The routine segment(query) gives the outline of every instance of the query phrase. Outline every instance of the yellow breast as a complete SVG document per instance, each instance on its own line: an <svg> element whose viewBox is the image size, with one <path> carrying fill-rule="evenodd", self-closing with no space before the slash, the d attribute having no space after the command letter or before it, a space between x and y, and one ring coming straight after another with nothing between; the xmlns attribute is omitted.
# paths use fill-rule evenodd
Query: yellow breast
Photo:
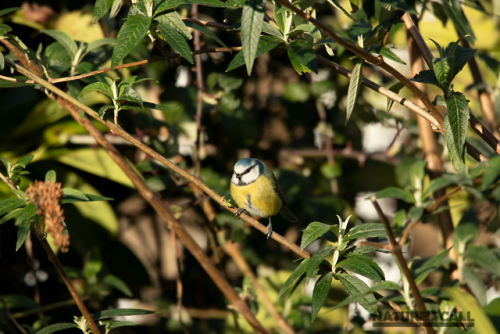
<svg viewBox="0 0 500 334"><path fill-rule="evenodd" d="M275 215L279 212L282 206L282 201L275 191L276 186L273 181L261 175L257 180L250 184L241 186L238 186L232 183L230 187L232 197L235 201L238 207L243 208L248 211L251 215L263 218Z"/></svg>

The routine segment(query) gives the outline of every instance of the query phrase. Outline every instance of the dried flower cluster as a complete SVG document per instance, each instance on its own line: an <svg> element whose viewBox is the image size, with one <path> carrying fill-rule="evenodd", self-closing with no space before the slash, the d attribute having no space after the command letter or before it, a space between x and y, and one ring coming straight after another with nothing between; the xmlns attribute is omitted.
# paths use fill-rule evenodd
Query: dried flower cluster
<svg viewBox="0 0 500 334"><path fill-rule="evenodd" d="M63 224L64 217L63 215L64 211L60 208L59 200L62 195L61 184L59 183L53 183L50 181L35 181L35 185L31 184L26 191L26 193L30 200L35 206L37 211L37 215L43 216L43 220L41 230L44 231L46 225L46 232L50 234L54 239L54 242L56 246L60 247L61 252L67 252L69 244L69 234L65 233L65 228Z"/></svg>

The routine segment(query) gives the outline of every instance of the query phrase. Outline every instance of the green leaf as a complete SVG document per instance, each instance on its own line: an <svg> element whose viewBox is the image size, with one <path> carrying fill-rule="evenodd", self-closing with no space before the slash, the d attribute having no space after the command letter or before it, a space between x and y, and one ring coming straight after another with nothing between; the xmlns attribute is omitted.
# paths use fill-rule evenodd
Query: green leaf
<svg viewBox="0 0 500 334"><path fill-rule="evenodd" d="M45 181L51 181L53 183L57 182L56 181L56 172L53 170L51 170L47 172L45 176Z"/></svg>
<svg viewBox="0 0 500 334"><path fill-rule="evenodd" d="M190 5L197 4L212 7L227 8L228 4L225 3L218 0L163 0L159 1L155 1L154 16L155 16L162 12L179 6L183 4Z"/></svg>
<svg viewBox="0 0 500 334"><path fill-rule="evenodd" d="M11 12L19 10L23 10L22 9L21 7L10 7L12 8L8 8L6 9L0 10L0 16L5 15Z"/></svg>
<svg viewBox="0 0 500 334"><path fill-rule="evenodd" d="M141 15L134 15L129 17L128 17L118 33L118 34L112 56L111 69L118 65L118 64L146 35L150 27L151 23L151 18Z"/></svg>
<svg viewBox="0 0 500 334"><path fill-rule="evenodd" d="M445 115L444 122L445 139L453 165L459 173L465 172L465 142L469 116L469 112L468 102L462 93L453 93L450 97L446 98L445 101L447 108L447 114Z"/></svg>
<svg viewBox="0 0 500 334"><path fill-rule="evenodd" d="M262 30L262 25L264 18L265 0L246 0L243 8L242 17L242 31L241 29L243 53L248 75L250 75L252 71L254 60L256 58L260 34Z"/></svg>
<svg viewBox="0 0 500 334"><path fill-rule="evenodd" d="M21 199L17 198L10 198L0 201L0 216L12 210L25 205L25 201Z"/></svg>
<svg viewBox="0 0 500 334"><path fill-rule="evenodd" d="M415 75L412 79L409 79L412 81L421 83L432 84L436 86L440 87L439 83L433 70L424 70Z"/></svg>
<svg viewBox="0 0 500 334"><path fill-rule="evenodd" d="M76 42L69 36L65 33L61 31L57 30L43 30L42 32L50 36L59 42L66 49L72 60L74 60L75 57L78 51L78 48Z"/></svg>
<svg viewBox="0 0 500 334"><path fill-rule="evenodd" d="M29 201L27 196L25 192L21 190L15 189L10 189L11 192L22 199L26 202L28 202Z"/></svg>
<svg viewBox="0 0 500 334"><path fill-rule="evenodd" d="M449 295L452 300L454 300L464 313L470 312L471 316L471 319L474 319L474 330L479 334L487 334L496 333L495 329L487 315L485 314L477 304L476 300L471 295L462 293L456 288L448 288L443 291Z"/></svg>
<svg viewBox="0 0 500 334"><path fill-rule="evenodd" d="M200 25L195 24L190 22L184 22L186 26L196 30L208 36L216 41L227 49L229 50L229 49L226 44L221 41L216 35L206 28Z"/></svg>
<svg viewBox="0 0 500 334"><path fill-rule="evenodd" d="M307 269L306 274L306 278L311 278L316 275L318 267L323 261L325 257L333 252L335 248L331 245L326 246L328 247L321 248L317 251L313 253L310 259Z"/></svg>
<svg viewBox="0 0 500 334"><path fill-rule="evenodd" d="M364 20L362 18L361 20L354 23L351 27L349 31L349 37L350 37L352 41L357 42L358 40L358 36L362 36L363 40L367 37L368 37L370 33L372 30L372 25Z"/></svg>
<svg viewBox="0 0 500 334"><path fill-rule="evenodd" d="M0 52L0 70L3 70L5 66L5 62L4 57L2 52Z"/></svg>
<svg viewBox="0 0 500 334"><path fill-rule="evenodd" d="M391 7L402 10L402 11L407 12L410 14L418 15L418 12L406 3L405 1L401 0L380 0L381 3L386 4Z"/></svg>
<svg viewBox="0 0 500 334"><path fill-rule="evenodd" d="M435 191L448 186L455 183L453 181L448 179L444 177L440 177L431 181L425 190L422 196L422 200L432 195Z"/></svg>
<svg viewBox="0 0 500 334"><path fill-rule="evenodd" d="M397 81L391 85L389 86L389 90L394 93L398 94L400 90L404 88L405 85L401 82ZM390 112L393 104L394 104L394 101L388 98L387 99L387 112Z"/></svg>
<svg viewBox="0 0 500 334"><path fill-rule="evenodd" d="M11 211L4 216L0 219L0 225L8 221L13 218L17 217L21 212L23 210L22 208L18 208Z"/></svg>
<svg viewBox="0 0 500 334"><path fill-rule="evenodd" d="M92 248L90 252L83 268L83 273L86 279L89 280L98 273L99 273L102 267L102 261L99 249L95 247L93 248Z"/></svg>
<svg viewBox="0 0 500 334"><path fill-rule="evenodd" d="M300 24L293 30L288 34L288 37L292 37L301 34L306 33L312 36L316 39L321 39L321 31L315 26L311 24Z"/></svg>
<svg viewBox="0 0 500 334"><path fill-rule="evenodd" d="M102 38L104 39L97 40L90 43L86 45L84 51L80 57L80 59L82 59L90 52L96 49L105 45L112 44L116 43L116 40L113 38Z"/></svg>
<svg viewBox="0 0 500 334"><path fill-rule="evenodd" d="M159 110L164 111L172 111L180 108L178 107L172 107L156 104L148 102L143 102L143 107L151 109Z"/></svg>
<svg viewBox="0 0 500 334"><path fill-rule="evenodd" d="M120 10L123 4L123 0L114 0L110 11L109 18L111 19L115 17L116 17Z"/></svg>
<svg viewBox="0 0 500 334"><path fill-rule="evenodd" d="M103 119L104 116L106 111L110 109L114 109L114 106L112 105L106 105L102 106L99 110L98 113L99 118Z"/></svg>
<svg viewBox="0 0 500 334"><path fill-rule="evenodd" d="M294 83L290 83L285 86L285 90L283 95L285 99L291 102L306 102L309 98L310 96L309 91L307 85L303 82L296 82Z"/></svg>
<svg viewBox="0 0 500 334"><path fill-rule="evenodd" d="M36 332L35 334L48 334L52 333L66 329L75 328L79 328L76 324L70 323L60 323L56 324L50 325Z"/></svg>
<svg viewBox="0 0 500 334"><path fill-rule="evenodd" d="M460 1L449 1L451 2L443 1L443 8L445 12L448 17L454 24L457 30L461 36L470 35L466 38L470 43L474 43L475 39L475 35L469 23L466 18L462 9Z"/></svg>
<svg viewBox="0 0 500 334"><path fill-rule="evenodd" d="M125 100L131 102L138 103L143 109L143 104L142 99L138 93L133 89L129 87L126 87L123 92L117 99L118 100Z"/></svg>
<svg viewBox="0 0 500 334"><path fill-rule="evenodd" d="M459 244L463 242L467 243L475 239L477 235L478 231L478 222L475 213L471 208L465 212L456 228L453 233L454 245L458 253Z"/></svg>
<svg viewBox="0 0 500 334"><path fill-rule="evenodd" d="M310 260L310 258L308 258L303 260L300 264L292 273L287 279L281 288L278 294L277 298L281 297L288 289L294 281L303 275L306 271L308 267Z"/></svg>
<svg viewBox="0 0 500 334"><path fill-rule="evenodd" d="M324 313L327 313L339 308L350 304L357 301L359 298L367 294L372 292L376 292L382 290L389 290L402 291L401 287L397 284L393 282L389 281L385 281L377 284L371 288L363 292L352 296L345 299L334 307L330 309L326 312Z"/></svg>
<svg viewBox="0 0 500 334"><path fill-rule="evenodd" d="M83 201L87 203L88 199L85 194L76 189L66 188L64 188L63 190L62 188L63 196L61 199L61 204L63 204L75 202L79 202Z"/></svg>
<svg viewBox="0 0 500 334"><path fill-rule="evenodd" d="M362 76L362 62L358 62L355 66L352 72L349 85L347 99L347 103L346 120L345 125L349 121L356 102L357 97L360 89Z"/></svg>
<svg viewBox="0 0 500 334"><path fill-rule="evenodd" d="M275 27L272 25L264 21L262 27L262 32L267 33L273 36L277 37L281 39L284 39L283 35L280 30Z"/></svg>
<svg viewBox="0 0 500 334"><path fill-rule="evenodd" d="M312 300L311 318L311 322L315 322L314 321L318 314L325 301L330 290L333 275L333 271L327 274L320 277L316 283L313 291Z"/></svg>
<svg viewBox="0 0 500 334"><path fill-rule="evenodd" d="M155 18L156 21L161 22L170 26L175 29L184 36L188 40L192 38L192 36L188 29L186 28L187 24L184 22L176 11L172 11L167 13L163 15L157 16Z"/></svg>
<svg viewBox="0 0 500 334"><path fill-rule="evenodd" d="M184 58L192 64L194 64L193 60L189 46L187 42L181 34L174 28L167 24L157 21L157 27L160 33L170 46L180 53L183 58Z"/></svg>
<svg viewBox="0 0 500 334"><path fill-rule="evenodd" d="M408 218L411 220L409 221L415 222L419 220L422 216L424 212L425 208L422 206L415 206L411 207L408 213Z"/></svg>
<svg viewBox="0 0 500 334"><path fill-rule="evenodd" d="M125 321L107 320L102 321L106 324L106 328L108 328L108 330L114 329L119 327L130 326L134 326L138 325L137 323L129 321Z"/></svg>
<svg viewBox="0 0 500 334"><path fill-rule="evenodd" d="M449 87L453 78L455 63L456 59L455 56L451 56L440 59L433 58L434 71L437 79L440 85L445 93L445 97L448 93Z"/></svg>
<svg viewBox="0 0 500 334"><path fill-rule="evenodd" d="M387 232L383 224L377 223L367 223L360 225L356 226L349 230L349 233L344 237L344 241L363 238L382 237L387 237Z"/></svg>
<svg viewBox="0 0 500 334"><path fill-rule="evenodd" d="M352 253L348 255L348 258L338 263L336 267L344 268L345 269L368 278L376 282L380 282L385 280L385 276L383 272L379 266L369 257L362 254L358 254Z"/></svg>
<svg viewBox="0 0 500 334"><path fill-rule="evenodd" d="M93 24L94 24L106 14L110 9L113 3L113 0L96 0L93 13Z"/></svg>
<svg viewBox="0 0 500 334"><path fill-rule="evenodd" d="M384 189L379 191L375 194L375 195L377 199L384 198L394 198L399 199L411 204L415 203L415 199L412 193L406 190L396 187L388 187Z"/></svg>
<svg viewBox="0 0 500 334"><path fill-rule="evenodd" d="M274 2L273 13L273 15L274 19L278 26L282 33L283 32L285 31L286 12L281 11L281 10L283 7L279 4L276 2Z"/></svg>
<svg viewBox="0 0 500 334"><path fill-rule="evenodd" d="M301 243L301 250L302 250L309 245L309 244L329 231L332 226L333 225L329 225L318 222L311 222L306 228L303 232Z"/></svg>
<svg viewBox="0 0 500 334"><path fill-rule="evenodd" d="M27 237L30 230L31 224L31 220L25 220L19 227L17 233L16 250L17 252L24 243Z"/></svg>
<svg viewBox="0 0 500 334"><path fill-rule="evenodd" d="M35 155L28 155L20 158L14 165L14 166L17 165L25 167L27 165L33 160L34 156Z"/></svg>
<svg viewBox="0 0 500 334"><path fill-rule="evenodd" d="M13 294L8 294L6 295L0 295L0 307L3 308L5 307L10 309L14 309L18 308L27 309L40 307L40 305L32 300L32 299L23 295Z"/></svg>
<svg viewBox="0 0 500 334"><path fill-rule="evenodd" d="M36 209L33 203L28 203L22 210L16 220L15 223L16 226L20 226L23 223L27 221L31 221L32 218L36 216Z"/></svg>
<svg viewBox="0 0 500 334"><path fill-rule="evenodd" d="M237 78L226 75L221 74L219 75L218 76L218 82L221 87L227 92L234 90L240 87L243 83L243 78Z"/></svg>
<svg viewBox="0 0 500 334"><path fill-rule="evenodd" d="M344 287L351 296L360 296L357 300L359 304L369 312L373 314L378 314L377 309L376 300L372 292L366 294L364 293L371 289L360 279L354 276L349 275L345 274L341 274L337 276Z"/></svg>
<svg viewBox="0 0 500 334"><path fill-rule="evenodd" d="M156 313L156 312L148 310L136 309L129 309L123 308L125 309L115 309L100 311L93 314L92 313L92 318L95 320L102 320L120 316L142 315L152 314Z"/></svg>
<svg viewBox="0 0 500 334"><path fill-rule="evenodd" d="M79 95L80 96L88 92L88 91L95 90L100 92L106 95L112 99L113 100L114 98L113 93L109 85L106 84L101 82L95 82L83 88Z"/></svg>
<svg viewBox="0 0 500 334"><path fill-rule="evenodd" d="M491 158L490 158L488 162L482 178L481 187L482 190L486 190L498 177L500 168L500 156L495 156Z"/></svg>
<svg viewBox="0 0 500 334"><path fill-rule="evenodd" d="M104 282L109 285L110 285L123 293L128 297L132 297L132 293L125 282L119 278L113 275L109 274L104 277Z"/></svg>
<svg viewBox="0 0 500 334"><path fill-rule="evenodd" d="M102 201L112 201L115 199L107 197L98 195L89 194L85 194L85 195L88 199L89 202Z"/></svg>
<svg viewBox="0 0 500 334"><path fill-rule="evenodd" d="M401 64L406 65L406 63L402 60L390 49L384 46L379 46L377 47L372 49L372 51L374 51L379 54L379 55L394 61Z"/></svg>
<svg viewBox="0 0 500 334"><path fill-rule="evenodd" d="M470 290L474 295L481 306L485 306L487 301L486 294L486 289L482 279L471 267L464 265L462 268L462 273L463 283L467 284Z"/></svg>
<svg viewBox="0 0 500 334"><path fill-rule="evenodd" d="M450 248L442 251L433 257L429 259L414 261L412 265L411 270L415 279L415 284L419 284L427 277L429 273L436 271L443 263L447 259Z"/></svg>
<svg viewBox="0 0 500 334"><path fill-rule="evenodd" d="M466 250L465 255L466 258L487 271L491 274L500 277L500 262L497 257L494 251L490 249L483 245L472 245Z"/></svg>
<svg viewBox="0 0 500 334"><path fill-rule="evenodd" d="M10 160L4 157L0 157L0 161L2 162L5 167L7 171L9 171L11 166Z"/></svg>
<svg viewBox="0 0 500 334"><path fill-rule="evenodd" d="M268 52L273 49L282 42L282 40L273 36L261 36L259 42L257 50L256 58L263 54ZM245 64L244 56L242 50L236 54L236 55L231 62L226 70L226 72L230 71L239 67Z"/></svg>

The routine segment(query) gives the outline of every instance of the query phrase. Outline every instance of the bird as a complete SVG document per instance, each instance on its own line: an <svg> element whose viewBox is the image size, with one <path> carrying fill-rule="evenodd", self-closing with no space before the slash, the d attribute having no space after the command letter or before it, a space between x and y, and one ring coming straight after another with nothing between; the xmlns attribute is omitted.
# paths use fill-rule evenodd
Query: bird
<svg viewBox="0 0 500 334"><path fill-rule="evenodd" d="M296 222L297 218L288 207L288 203L279 185L275 176L269 167L259 160L254 158L243 158L235 164L230 187L231 196L239 207L234 215L239 218L241 214L245 211L251 215L256 217L269 219L266 235L268 239L272 233L272 228L271 217L280 212L284 219L292 222Z"/></svg>

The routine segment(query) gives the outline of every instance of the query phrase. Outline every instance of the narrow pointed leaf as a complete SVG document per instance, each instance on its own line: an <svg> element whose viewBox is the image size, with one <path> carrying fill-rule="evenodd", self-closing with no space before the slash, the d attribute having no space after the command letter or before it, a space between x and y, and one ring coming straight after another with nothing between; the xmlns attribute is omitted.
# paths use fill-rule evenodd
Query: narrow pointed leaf
<svg viewBox="0 0 500 334"><path fill-rule="evenodd" d="M301 245L301 250L302 250L309 245L309 244L329 231L332 226L333 225L329 225L318 222L311 222L304 231L302 236Z"/></svg>
<svg viewBox="0 0 500 334"><path fill-rule="evenodd" d="M273 36L283 39L283 35L279 29L278 29L274 26L264 21L262 27L262 32L267 33Z"/></svg>
<svg viewBox="0 0 500 334"><path fill-rule="evenodd" d="M176 11L172 11L167 13L163 15L157 16L155 18L158 22L162 22L162 24L166 24L177 30L180 33L188 40L192 38L192 36L188 29L186 28L187 24L184 22Z"/></svg>
<svg viewBox="0 0 500 334"><path fill-rule="evenodd" d="M131 102L138 103L143 109L143 104L142 99L138 93L133 89L129 87L127 87L123 92L117 99L118 100L125 100Z"/></svg>
<svg viewBox="0 0 500 334"><path fill-rule="evenodd" d="M291 62L295 69L299 74L306 73L312 71L318 74L318 65L317 56L313 49L307 47L309 46L305 41L296 39L292 42L288 44L288 55Z"/></svg>
<svg viewBox="0 0 500 334"><path fill-rule="evenodd" d="M18 251L22 245L23 245L30 230L31 222L31 220L26 220L19 226L17 234L16 249L16 251Z"/></svg>
<svg viewBox="0 0 500 334"><path fill-rule="evenodd" d="M348 90L347 101L346 121L345 123L346 125L349 120L355 105L356 101L360 88L362 76L362 63L360 62L355 65L355 66L352 72L352 76L351 76Z"/></svg>
<svg viewBox="0 0 500 334"><path fill-rule="evenodd" d="M0 10L0 16L5 15L11 12L19 10L23 10L22 9L21 7L10 7L12 8L3 9L5 10Z"/></svg>
<svg viewBox="0 0 500 334"><path fill-rule="evenodd" d="M490 158L484 172L481 184L481 188L482 190L486 190L498 177L500 169L500 156L495 156L491 158Z"/></svg>
<svg viewBox="0 0 500 334"><path fill-rule="evenodd" d="M368 223L353 227L344 238L344 241L363 238L383 237L387 236L387 232L383 224L375 223Z"/></svg>
<svg viewBox="0 0 500 334"><path fill-rule="evenodd" d="M111 89L107 84L100 82L96 82L87 86L80 92L79 96L83 95L89 91L94 90L98 91L106 95L112 99L113 99L113 93Z"/></svg>
<svg viewBox="0 0 500 334"><path fill-rule="evenodd" d="M466 265L462 266L462 272L463 282L468 286L470 290L477 299L477 300L481 306L485 306L487 301L486 294L486 289L481 276L476 273L473 268Z"/></svg>
<svg viewBox="0 0 500 334"><path fill-rule="evenodd" d="M248 75L250 75L252 71L254 60L256 57L259 40L260 35L264 18L265 0L246 0L242 15L242 29L241 29L243 53Z"/></svg>
<svg viewBox="0 0 500 334"><path fill-rule="evenodd" d="M100 311L95 313L91 315L94 320L101 320L108 319L119 316L143 315L153 314L157 312L148 310L138 309L129 309L123 308L125 309L113 309Z"/></svg>
<svg viewBox="0 0 500 334"><path fill-rule="evenodd" d="M402 10L402 11L407 12L410 14L413 14L418 15L418 12L409 5L403 0L380 0L380 2L385 4L391 7Z"/></svg>
<svg viewBox="0 0 500 334"><path fill-rule="evenodd" d="M404 87L404 84L398 81L391 85L388 89L393 92L397 94L398 94L400 90ZM393 100L388 98L387 101L387 108L386 112L389 113L391 108L392 108L394 102Z"/></svg>
<svg viewBox="0 0 500 334"><path fill-rule="evenodd" d="M216 41L227 49L229 49L226 44L221 41L216 35L206 28L200 25L195 24L190 22L185 22L185 25L194 29L208 36Z"/></svg>
<svg viewBox="0 0 500 334"><path fill-rule="evenodd" d="M109 18L111 19L115 17L116 17L120 10L123 4L123 0L114 0L113 4L110 11Z"/></svg>
<svg viewBox="0 0 500 334"><path fill-rule="evenodd" d="M361 295L357 300L359 304L369 312L373 314L377 314L377 309L376 300L372 292L366 294L363 294L371 289L360 279L354 276L349 275L345 274L340 274L342 275L338 275L339 280L350 295L353 296Z"/></svg>
<svg viewBox="0 0 500 334"><path fill-rule="evenodd" d="M4 57L2 52L0 52L0 70L3 70L5 66L5 62Z"/></svg>
<svg viewBox="0 0 500 334"><path fill-rule="evenodd" d="M0 201L0 215L2 215L12 210L25 205L25 201L21 199L17 198L9 198Z"/></svg>
<svg viewBox="0 0 500 334"><path fill-rule="evenodd" d="M5 215L0 219L0 225L8 221L13 218L17 218L17 217L21 212L24 209L20 208L18 208L11 211Z"/></svg>
<svg viewBox="0 0 500 334"><path fill-rule="evenodd" d="M312 301L311 318L311 322L313 322L317 316L327 297L330 290L333 275L333 271L327 274L320 277L316 283L313 292Z"/></svg>
<svg viewBox="0 0 500 334"><path fill-rule="evenodd" d="M273 49L282 42L282 40L273 36L261 36L259 42L257 50L256 58L269 51ZM245 64L244 56L243 51L239 51L236 55L231 62L226 70L226 72L230 71L239 67Z"/></svg>
<svg viewBox="0 0 500 334"><path fill-rule="evenodd" d="M445 92L445 97L450 85L453 78L455 63L456 59L454 55L449 57L447 57L440 59L433 59L434 70L437 79L440 85Z"/></svg>
<svg viewBox="0 0 500 334"><path fill-rule="evenodd" d="M355 18L348 13L337 1L333 0L328 0L329 3L336 8L341 11L348 17L353 20L355 20Z"/></svg>
<svg viewBox="0 0 500 334"><path fill-rule="evenodd" d="M19 215L16 219L15 224L16 226L20 226L23 222L28 221L29 221L34 217L36 216L36 209L33 203L28 203L22 210Z"/></svg>
<svg viewBox="0 0 500 334"><path fill-rule="evenodd" d="M187 42L181 34L174 28L167 24L161 23L163 22L158 22L157 27L160 33L170 46L180 53L183 58L184 58L192 64L194 64L193 57L192 59L191 51Z"/></svg>
<svg viewBox="0 0 500 334"><path fill-rule="evenodd" d="M462 93L454 93L445 100L447 108L447 113L444 119L445 140L448 148L451 160L455 169L461 173L465 170L465 142L469 116L469 109L468 102Z"/></svg>
<svg viewBox="0 0 500 334"><path fill-rule="evenodd" d="M470 313L471 317L474 321L475 324L474 329L475 332L481 334L497 333L490 319L480 307L474 297L469 294L463 293L457 288L448 288L444 290L449 296L451 300L455 301L456 303L465 314Z"/></svg>
<svg viewBox="0 0 500 334"><path fill-rule="evenodd" d="M43 30L42 32L50 36L59 42L68 52L71 57L71 59L74 59L78 51L78 48L76 42L69 36L65 33L61 31L57 30Z"/></svg>
<svg viewBox="0 0 500 334"><path fill-rule="evenodd" d="M443 4L443 8L445 12L448 17L454 24L457 30L462 36L469 35L466 39L471 43L475 43L475 35L468 21L463 12L461 2L457 1L445 1L441 4Z"/></svg>
<svg viewBox="0 0 500 334"><path fill-rule="evenodd" d="M150 27L151 22L151 18L141 15L134 15L127 18L127 19L121 28L116 39L115 46L113 50L111 66L112 69L119 64L119 63L146 35Z"/></svg>
<svg viewBox="0 0 500 334"><path fill-rule="evenodd" d="M319 29L316 26L307 24L300 24L302 25L298 25L295 29L291 31L288 35L290 37L297 36L295 35L306 33L312 36L316 39L321 39L321 33Z"/></svg>
<svg viewBox="0 0 500 334"><path fill-rule="evenodd" d="M379 191L375 194L375 195L377 199L384 198L394 198L399 199L411 204L415 203L415 199L412 193L408 191L401 188L395 187L388 187L384 189Z"/></svg>
<svg viewBox="0 0 500 334"><path fill-rule="evenodd" d="M94 24L106 14L110 9L113 3L113 0L97 0L94 7L93 16L93 24Z"/></svg>
<svg viewBox="0 0 500 334"><path fill-rule="evenodd" d="M349 270L357 274L361 275L370 279L376 282L380 282L385 280L385 276L382 270L374 260L365 255L361 254L356 254L352 253L348 255L348 258L338 263L336 266Z"/></svg>
<svg viewBox="0 0 500 334"><path fill-rule="evenodd" d="M104 116L106 111L110 109L114 109L114 106L112 105L106 105L102 106L99 110L98 113L99 118L103 119Z"/></svg>
<svg viewBox="0 0 500 334"><path fill-rule="evenodd" d="M411 268L412 273L415 279L415 283L418 284L422 282L428 275L431 272L438 270L440 266L442 266L448 255L450 249L446 249L431 258L422 260L414 261Z"/></svg>
<svg viewBox="0 0 500 334"><path fill-rule="evenodd" d="M107 284L108 284L125 294L126 296L131 297L132 297L132 293L124 281L113 275L109 274L105 276L103 281Z"/></svg>
<svg viewBox="0 0 500 334"><path fill-rule="evenodd" d="M333 252L335 248L331 245L326 246L328 247L321 248L317 251L313 253L311 257L308 265L306 274L306 278L310 278L316 275L318 267L323 261L325 257Z"/></svg>
<svg viewBox="0 0 500 334"><path fill-rule="evenodd" d="M390 49L386 47L382 46L382 47L376 49L376 51L379 55L394 61L401 64L406 65L406 63L400 58Z"/></svg>
<svg viewBox="0 0 500 334"><path fill-rule="evenodd" d="M300 264L292 273L287 279L281 288L278 294L277 298L281 297L288 289L292 284L295 280L302 276L306 271L307 270L310 259L309 257L308 259L304 259Z"/></svg>
<svg viewBox="0 0 500 334"><path fill-rule="evenodd" d="M450 180L443 177L439 177L439 178L432 180L427 187L424 192L422 196L422 200L430 196L437 190L448 186L454 183L454 182Z"/></svg>
<svg viewBox="0 0 500 334"><path fill-rule="evenodd" d="M471 261L478 266L481 267L493 275L500 277L500 261L495 254L493 250L483 245L472 245L466 250L465 255L466 258Z"/></svg>

